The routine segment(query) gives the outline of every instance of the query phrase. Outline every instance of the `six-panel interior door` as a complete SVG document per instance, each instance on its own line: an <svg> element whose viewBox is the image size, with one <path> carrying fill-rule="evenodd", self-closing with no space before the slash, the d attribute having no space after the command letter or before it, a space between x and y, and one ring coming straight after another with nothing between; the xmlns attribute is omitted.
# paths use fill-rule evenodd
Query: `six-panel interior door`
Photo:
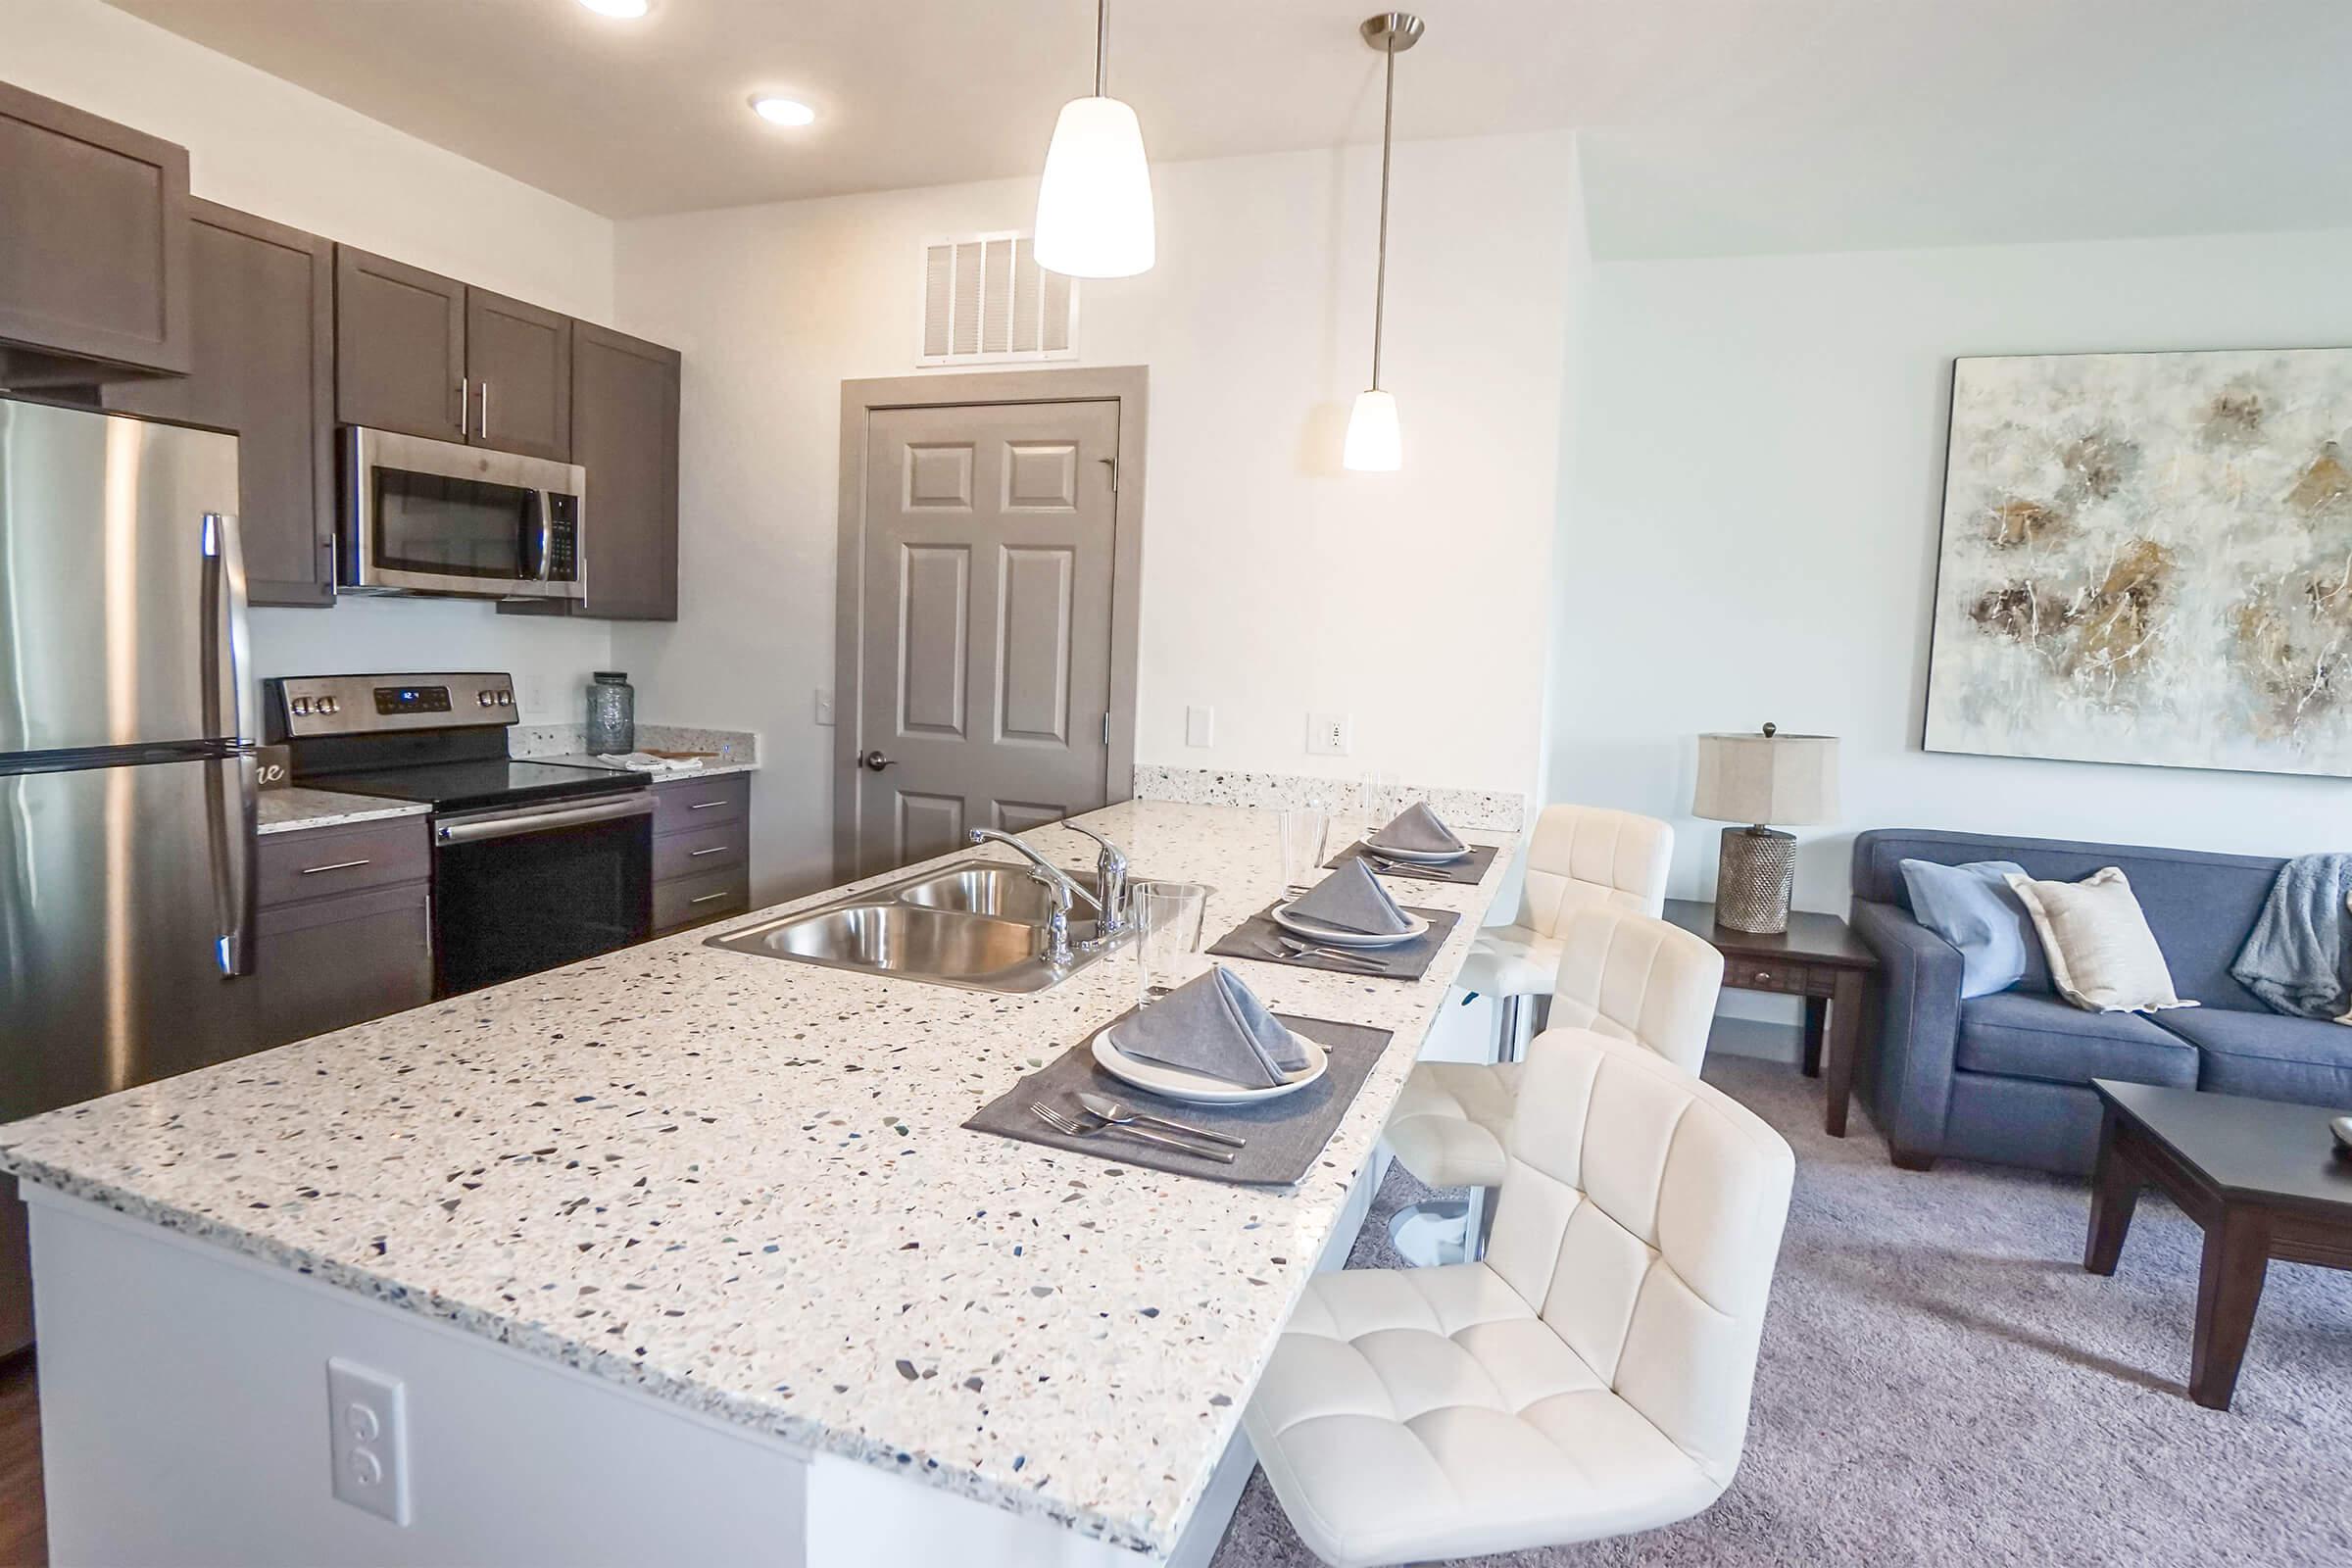
<svg viewBox="0 0 2352 1568"><path fill-rule="evenodd" d="M873 410L868 418L861 683L858 874L870 874L956 848L974 825L1016 831L1105 805L1118 404L1112 401Z"/></svg>

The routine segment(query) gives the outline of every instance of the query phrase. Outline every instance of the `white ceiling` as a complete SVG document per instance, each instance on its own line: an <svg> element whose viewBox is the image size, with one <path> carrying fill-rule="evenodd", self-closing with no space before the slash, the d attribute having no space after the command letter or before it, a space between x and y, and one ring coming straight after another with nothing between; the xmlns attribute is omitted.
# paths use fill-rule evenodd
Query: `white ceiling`
<svg viewBox="0 0 2352 1568"><path fill-rule="evenodd" d="M1417 138L1567 127L1584 130L1594 250L1624 256L2057 239L2352 224L2352 5L2340 0L1428 0L1429 37L1399 65L1398 135ZM115 5L585 207L622 217L1034 173L1062 99L1091 89L1091 0L659 0L643 22L605 20L570 0L112 0ZM1188 159L1324 146L1378 136L1380 61L1354 35L1366 0L1112 0L1110 90L1136 104L1153 158ZM744 102L757 89L803 98L820 112L815 127L785 131L755 119Z"/></svg>

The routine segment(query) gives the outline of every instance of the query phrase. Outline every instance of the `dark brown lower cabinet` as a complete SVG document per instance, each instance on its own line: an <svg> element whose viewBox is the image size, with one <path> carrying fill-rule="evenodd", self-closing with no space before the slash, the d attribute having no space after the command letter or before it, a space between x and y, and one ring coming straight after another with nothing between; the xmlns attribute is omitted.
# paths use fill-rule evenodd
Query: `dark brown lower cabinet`
<svg viewBox="0 0 2352 1568"><path fill-rule="evenodd" d="M325 609L333 604L335 504L334 430L333 247L326 239L198 198L189 203L192 367L185 378L120 383L105 389L106 408L230 429L239 435L240 520L251 604Z"/></svg>
<svg viewBox="0 0 2352 1568"><path fill-rule="evenodd" d="M656 783L653 852L654 879L654 929L658 935L745 910L749 906L750 775L736 774L717 777L672 779Z"/></svg>
<svg viewBox="0 0 2352 1568"><path fill-rule="evenodd" d="M430 849L426 816L413 816L270 835L261 838L257 962L262 1022L257 1049L267 1049L422 1004L432 997L429 896Z"/></svg>

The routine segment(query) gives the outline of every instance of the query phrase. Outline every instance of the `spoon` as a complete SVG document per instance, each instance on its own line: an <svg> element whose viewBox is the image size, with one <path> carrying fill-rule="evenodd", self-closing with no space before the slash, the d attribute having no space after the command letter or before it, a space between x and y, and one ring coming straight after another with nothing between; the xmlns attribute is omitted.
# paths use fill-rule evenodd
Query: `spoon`
<svg viewBox="0 0 2352 1568"><path fill-rule="evenodd" d="M1088 1113L1113 1125L1140 1123L1153 1125L1234 1148L1246 1148L1246 1141L1238 1137L1136 1111L1121 1102L1091 1092L1079 1092L1075 1098Z"/></svg>

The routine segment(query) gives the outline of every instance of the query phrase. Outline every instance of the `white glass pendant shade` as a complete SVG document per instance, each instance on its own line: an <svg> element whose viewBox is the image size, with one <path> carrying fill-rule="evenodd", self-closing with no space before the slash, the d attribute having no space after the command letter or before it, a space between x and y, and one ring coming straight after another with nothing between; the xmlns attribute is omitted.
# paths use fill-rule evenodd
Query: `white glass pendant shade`
<svg viewBox="0 0 2352 1568"><path fill-rule="evenodd" d="M1361 471L1396 471L1401 466L1401 444L1397 409L1392 393L1376 388L1363 391L1355 399L1346 435L1343 460L1346 469Z"/></svg>
<svg viewBox="0 0 2352 1568"><path fill-rule="evenodd" d="M1127 103L1102 95L1070 100L1061 110L1047 156L1034 227L1033 255L1041 268L1069 276L1093 278L1128 277L1151 270L1155 260L1155 227L1149 170L1139 121Z"/></svg>

